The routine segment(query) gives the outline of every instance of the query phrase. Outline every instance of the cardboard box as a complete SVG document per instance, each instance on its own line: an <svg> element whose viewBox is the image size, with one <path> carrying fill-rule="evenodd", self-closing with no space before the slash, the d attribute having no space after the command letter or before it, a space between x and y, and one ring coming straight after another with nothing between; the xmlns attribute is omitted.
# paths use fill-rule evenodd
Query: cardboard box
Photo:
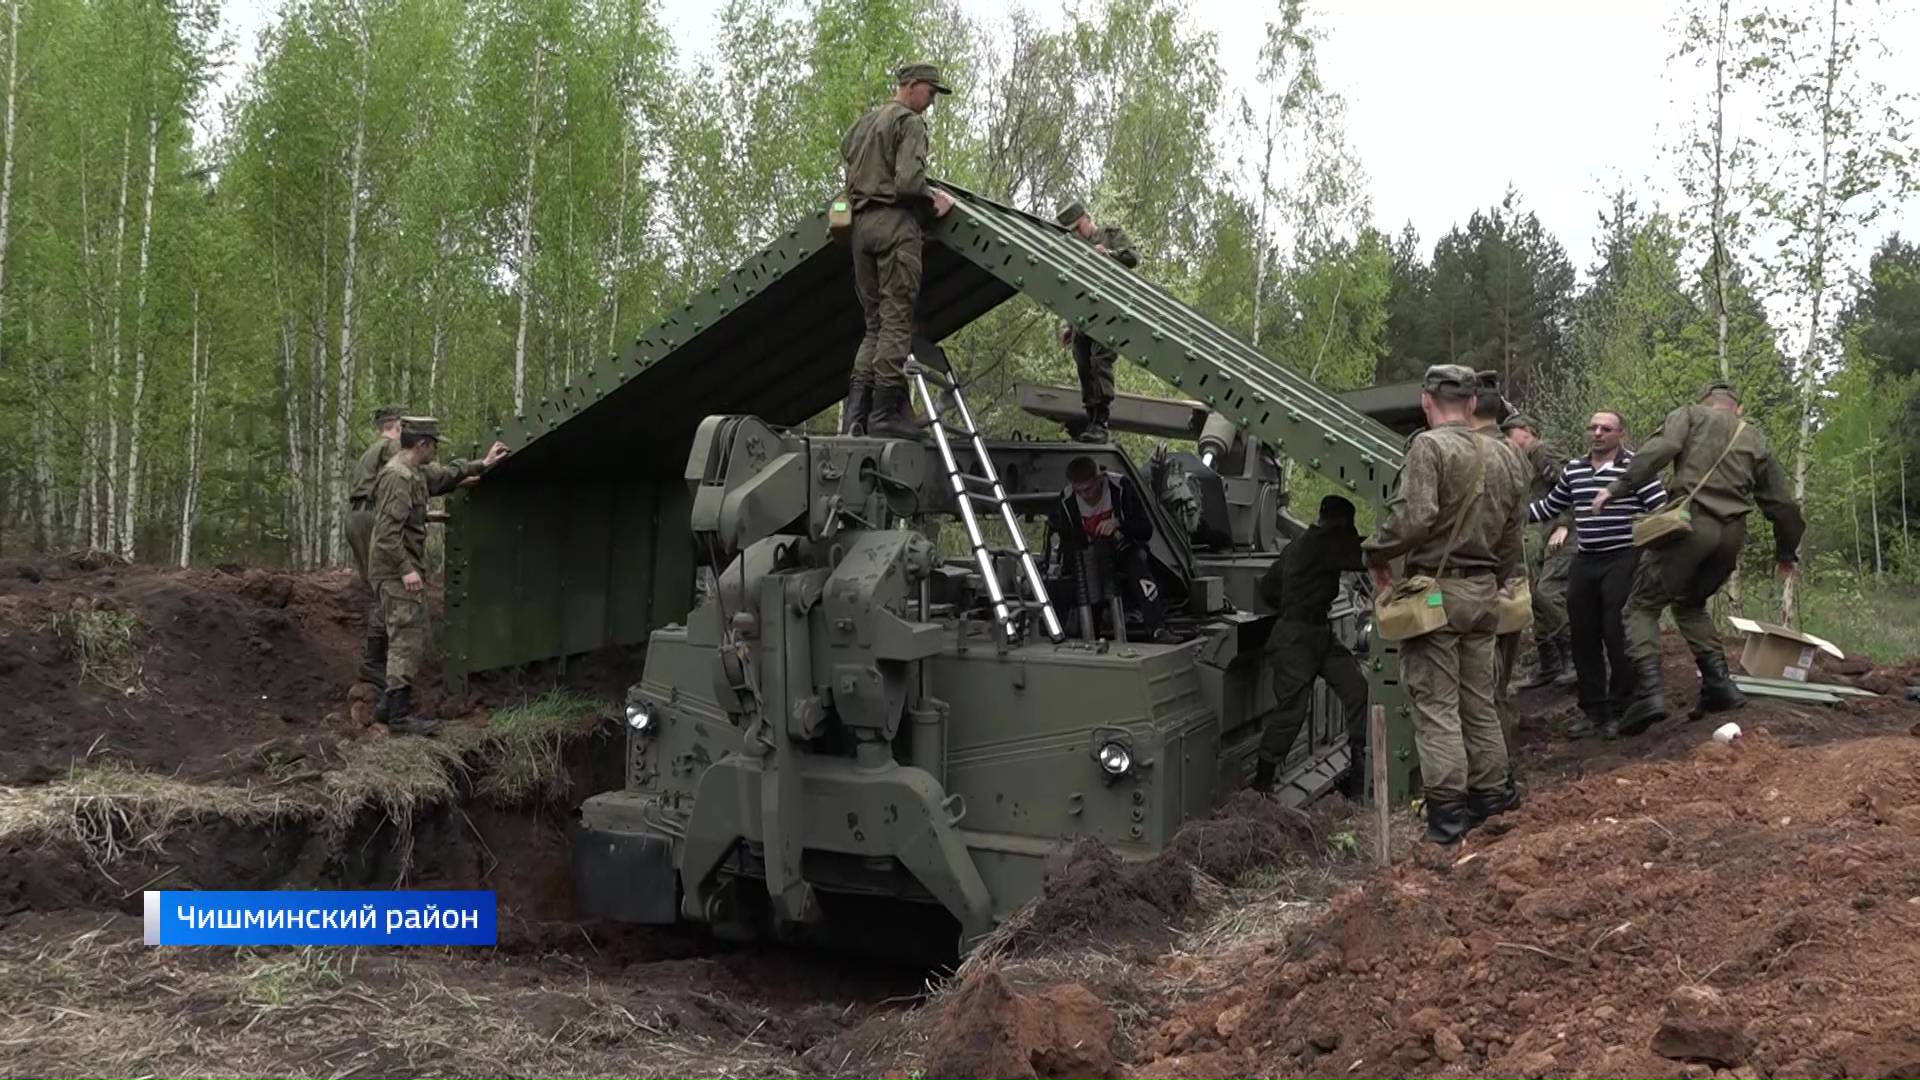
<svg viewBox="0 0 1920 1080"><path fill-rule="evenodd" d="M1823 652L1837 659L1845 659L1844 651L1824 639L1781 626L1735 617L1729 620L1733 627L1745 634L1745 643L1741 658L1741 665L1749 675L1762 678L1782 678L1802 682L1806 681L1817 654Z"/></svg>

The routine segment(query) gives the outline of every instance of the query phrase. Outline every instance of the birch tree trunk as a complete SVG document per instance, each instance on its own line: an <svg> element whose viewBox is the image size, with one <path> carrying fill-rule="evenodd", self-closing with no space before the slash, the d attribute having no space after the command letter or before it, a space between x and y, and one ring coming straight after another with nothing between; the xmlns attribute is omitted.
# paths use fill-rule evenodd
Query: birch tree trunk
<svg viewBox="0 0 1920 1080"><path fill-rule="evenodd" d="M1725 57L1730 0L1720 0L1718 30L1716 39L1712 182L1711 237L1713 251L1717 357L1720 374L1724 380L1731 380L1728 344L1729 324L1727 309L1728 272L1726 267L1727 251L1725 227L1726 184L1724 139Z"/></svg>
<svg viewBox="0 0 1920 1080"><path fill-rule="evenodd" d="M6 259L9 243L10 212L16 141L16 101L18 81L18 40L22 0L8 0L9 19L6 96L4 110L4 146L0 150L0 332L5 328L5 281Z"/></svg>
<svg viewBox="0 0 1920 1080"><path fill-rule="evenodd" d="M347 193L347 229L345 239L337 388L334 415L333 464L327 520L327 560L336 563L342 558L344 521L341 512L347 498L347 478L338 465L348 459L347 439L356 359L354 342L359 201L364 161L366 117L370 75L370 35L361 7L354 5L358 73L356 81L356 108L353 141L350 153Z"/></svg>
<svg viewBox="0 0 1920 1080"><path fill-rule="evenodd" d="M544 44L536 38L529 119L529 130L525 176L525 191L519 228L517 266L519 295L519 310L516 334L513 392L515 414L523 414L525 409L526 342L528 329L531 281L531 258L532 224L541 114L541 82L544 60Z"/></svg>
<svg viewBox="0 0 1920 1080"><path fill-rule="evenodd" d="M186 476L182 505L178 564L182 569L190 566L194 524L196 520L200 478L201 424L206 374L201 357L200 290L196 287L192 294L192 317L190 341L190 394Z"/></svg>
<svg viewBox="0 0 1920 1080"><path fill-rule="evenodd" d="M631 135L623 130L620 161L620 182L610 283L611 299L606 349L609 354L613 353L619 330L621 285L626 264L626 223L630 181L629 164L629 153L632 141Z"/></svg>
<svg viewBox="0 0 1920 1080"><path fill-rule="evenodd" d="M142 227L138 264L138 278L134 326L135 346L135 369L129 415L129 442L124 491L120 554L131 561L135 554L135 532L138 519L137 504L143 424L142 408L147 371L148 355L144 316L148 291L153 206L157 175L157 139L159 120L157 111L149 114L147 170L143 202Z"/></svg>
<svg viewBox="0 0 1920 1080"><path fill-rule="evenodd" d="M1834 94L1839 75L1838 58L1839 0L1831 0L1828 49L1825 66L1821 115L1821 138L1818 175L1812 219L1812 253L1806 281L1810 292L1810 311L1807 343L1800 359L1800 413L1794 472L1794 499L1804 505L1811 450L1812 422L1819 372L1819 346L1826 286L1825 261L1829 237L1828 210L1831 199L1831 160L1834 138ZM1787 578L1782 591L1782 621L1791 626L1795 615L1796 578Z"/></svg>
<svg viewBox="0 0 1920 1080"><path fill-rule="evenodd" d="M1884 572L1883 551L1877 501L1877 457L1872 428L1871 411L1866 416L1867 434L1869 508L1876 580L1880 579Z"/></svg>
<svg viewBox="0 0 1920 1080"><path fill-rule="evenodd" d="M119 460L118 385L121 367L122 345L121 329L124 294L124 264L125 232L130 178L131 122L130 118L123 132L123 148L118 206L116 217L111 326L109 345L109 369L103 404L106 415L108 435L107 459L103 471L105 482L105 518L102 528L96 529L95 546L117 551L117 521L116 476Z"/></svg>

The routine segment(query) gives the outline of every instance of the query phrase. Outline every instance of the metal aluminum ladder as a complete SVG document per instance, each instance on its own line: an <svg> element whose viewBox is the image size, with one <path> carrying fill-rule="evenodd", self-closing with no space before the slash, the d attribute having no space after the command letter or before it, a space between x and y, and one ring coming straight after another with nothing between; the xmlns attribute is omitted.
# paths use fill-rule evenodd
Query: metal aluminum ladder
<svg viewBox="0 0 1920 1080"><path fill-rule="evenodd" d="M1008 531L1030 597L1028 607L1038 611L1049 639L1058 644L1066 637L1035 562L956 378L941 378L945 394L961 424L952 428L942 419L943 410L930 385L927 372L910 354L906 369L926 413L977 564L987 588L1004 640L1013 642L1017 634L1011 603L1001 586L974 508L976 501L995 505ZM962 472L948 434L965 435L981 472L977 475Z"/></svg>

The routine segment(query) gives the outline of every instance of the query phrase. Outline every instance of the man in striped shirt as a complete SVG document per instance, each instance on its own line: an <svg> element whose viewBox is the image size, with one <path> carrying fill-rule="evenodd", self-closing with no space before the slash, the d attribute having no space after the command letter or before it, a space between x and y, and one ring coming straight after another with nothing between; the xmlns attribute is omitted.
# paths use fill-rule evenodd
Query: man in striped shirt
<svg viewBox="0 0 1920 1080"><path fill-rule="evenodd" d="M1590 453L1567 463L1556 486L1527 510L1530 522L1545 522L1573 510L1577 550L1569 572L1567 600L1579 704L1583 715L1569 730L1575 739L1599 733L1608 738L1618 737L1618 717L1634 693L1633 673L1627 654L1622 611L1633 580L1638 555L1632 544L1632 518L1658 510L1666 503L1666 492L1657 479L1650 480L1631 495L1612 499L1596 514L1590 505L1596 492L1604 490L1625 471L1634 455L1622 445L1625 425L1617 412L1599 411L1589 421Z"/></svg>

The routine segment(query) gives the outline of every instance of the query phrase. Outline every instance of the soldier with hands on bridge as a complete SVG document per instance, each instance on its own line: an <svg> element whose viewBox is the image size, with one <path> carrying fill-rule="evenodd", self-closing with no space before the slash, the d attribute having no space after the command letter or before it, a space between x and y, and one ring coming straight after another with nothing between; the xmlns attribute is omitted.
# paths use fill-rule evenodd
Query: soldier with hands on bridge
<svg viewBox="0 0 1920 1080"><path fill-rule="evenodd" d="M922 251L927 224L951 210L952 197L928 182L929 135L923 115L937 95L952 93L933 64L907 64L898 70L895 96L854 123L840 144L852 217L851 242L856 294L865 319L865 333L858 349L843 414L843 431L892 438L919 439L904 372L922 278Z"/></svg>
<svg viewBox="0 0 1920 1080"><path fill-rule="evenodd" d="M1734 572L1746 538L1746 514L1756 505L1773 526L1776 568L1783 579L1793 578L1805 522L1782 468L1761 431L1744 420L1737 395L1725 381L1708 384L1697 404L1680 406L1667 414L1660 434L1647 442L1624 472L1592 500L1596 514L1610 501L1625 498L1655 479L1668 462L1673 464L1672 491L1681 492L1689 526L1646 548L1636 568L1624 613L1624 635L1636 685L1634 698L1618 724L1621 735L1637 735L1667 715L1660 669L1659 619L1669 607L1702 675L1699 714L1743 707L1746 699L1729 675L1724 651L1706 604Z"/></svg>
<svg viewBox="0 0 1920 1080"><path fill-rule="evenodd" d="M1110 409L1115 395L1115 368L1117 355L1113 349L1069 324L1062 330L1062 341L1071 346L1088 422L1076 438L1082 442L1103 443L1109 440ZM1138 267L1139 258L1125 232L1117 225L1097 225L1082 202L1074 201L1057 214L1058 222L1092 245L1095 252L1107 256L1129 269Z"/></svg>
<svg viewBox="0 0 1920 1080"><path fill-rule="evenodd" d="M425 544L428 502L431 492L428 478L440 436L437 418L407 416L400 421L399 448L378 475L371 499L371 529L367 564L368 579L379 598L388 645L385 663L385 694L376 715L395 734L433 734L439 722L416 714L411 691L425 652ZM505 448L496 442L489 459L505 454Z"/></svg>
<svg viewBox="0 0 1920 1080"><path fill-rule="evenodd" d="M1435 630L1402 642L1402 682L1410 698L1426 808L1428 839L1441 845L1456 842L1481 820L1517 805L1495 701L1497 597L1501 585L1524 574L1521 490L1496 481L1491 442L1471 430L1477 382L1474 370L1456 365L1434 365L1425 372L1420 403L1429 427L1411 439L1385 518L1363 546L1379 595L1386 596L1392 583L1391 561L1404 557L1408 575L1430 578L1446 621Z"/></svg>
<svg viewBox="0 0 1920 1080"><path fill-rule="evenodd" d="M368 577L368 551L373 524L372 503L375 484L380 472L397 452L404 408L390 403L374 410L373 420L378 436L358 458L350 481L345 534L353 560L356 582L365 596L364 650L360 668L361 679L376 686L384 685L386 660L389 644L379 598ZM508 454L505 444L495 440L484 459L470 462L456 459L444 464L430 463L423 470L430 496L445 495L461 486L477 483L480 476Z"/></svg>
<svg viewBox="0 0 1920 1080"><path fill-rule="evenodd" d="M1315 679L1323 679L1338 698L1346 724L1349 766L1340 783L1347 798L1359 798L1366 775L1366 719L1368 684L1359 662L1335 635L1328 614L1337 597L1342 573L1365 571L1352 501L1330 494L1320 502L1317 522L1285 547L1258 582L1259 597L1276 610L1277 620L1268 642L1278 709L1269 715L1263 730L1252 788L1265 793L1273 791L1276 775L1309 716Z"/></svg>

